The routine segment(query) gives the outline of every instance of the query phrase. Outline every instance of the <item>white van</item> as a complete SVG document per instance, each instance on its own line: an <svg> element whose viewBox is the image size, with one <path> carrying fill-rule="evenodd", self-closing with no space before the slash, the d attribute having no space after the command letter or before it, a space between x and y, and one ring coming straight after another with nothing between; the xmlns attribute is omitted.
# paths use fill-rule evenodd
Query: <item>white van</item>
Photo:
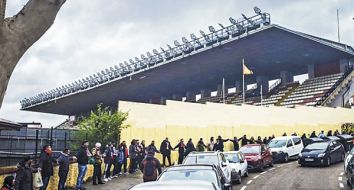
<svg viewBox="0 0 354 190"><path fill-rule="evenodd" d="M268 143L268 147L269 147L272 153L272 159L273 157L274 162L281 162L279 161L287 162L291 158L297 158L297 157L304 147L301 138L297 136L283 136L281 137L277 137L273 139Z"/></svg>

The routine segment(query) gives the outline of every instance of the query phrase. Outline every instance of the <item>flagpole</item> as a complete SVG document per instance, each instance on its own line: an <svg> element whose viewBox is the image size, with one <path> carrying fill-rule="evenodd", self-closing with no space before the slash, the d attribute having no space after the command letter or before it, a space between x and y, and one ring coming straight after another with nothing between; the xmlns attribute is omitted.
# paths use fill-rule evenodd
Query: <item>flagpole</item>
<svg viewBox="0 0 354 190"><path fill-rule="evenodd" d="M225 104L225 82L224 77L222 83L223 97L223 104Z"/></svg>
<svg viewBox="0 0 354 190"><path fill-rule="evenodd" d="M263 97L262 90L263 92L262 87L262 83L260 88L261 102L261 107L263 104Z"/></svg>
<svg viewBox="0 0 354 190"><path fill-rule="evenodd" d="M242 74L243 78L243 105L245 102L245 87L244 74L244 57L242 60L242 66L243 70Z"/></svg>

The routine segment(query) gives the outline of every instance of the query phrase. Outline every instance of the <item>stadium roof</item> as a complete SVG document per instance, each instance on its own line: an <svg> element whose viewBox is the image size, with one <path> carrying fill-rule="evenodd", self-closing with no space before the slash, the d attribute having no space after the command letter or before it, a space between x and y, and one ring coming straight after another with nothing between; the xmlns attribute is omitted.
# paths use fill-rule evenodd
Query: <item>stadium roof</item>
<svg viewBox="0 0 354 190"><path fill-rule="evenodd" d="M274 79L279 78L280 71L290 71L296 75L307 73L307 66L311 64L324 64L338 62L341 58L354 58L354 49L350 46L317 37L288 29L277 25L267 25L254 30L235 38L231 38L213 46L207 47L187 55L170 60L154 66L148 69L132 73L122 78L110 80L102 84L48 101L22 108L24 110L65 115L76 115L81 113L85 113L96 107L97 104L102 103L113 107L117 107L117 101L121 100L141 102L149 102L150 99L156 99L160 97L170 97L174 94L178 94L184 96L187 91L200 92L201 89L208 89L215 90L217 85L221 83L223 76L225 79L226 85L230 87L235 84L235 81L241 81L242 75L242 66L241 61L243 57L248 67L252 69L255 74L247 78L248 82L254 82L256 76L266 76L270 79Z"/></svg>

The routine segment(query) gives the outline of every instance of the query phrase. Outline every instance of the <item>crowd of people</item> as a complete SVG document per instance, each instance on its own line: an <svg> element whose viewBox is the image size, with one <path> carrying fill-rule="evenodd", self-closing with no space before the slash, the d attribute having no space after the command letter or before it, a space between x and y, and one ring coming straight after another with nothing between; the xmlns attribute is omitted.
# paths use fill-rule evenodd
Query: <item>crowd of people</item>
<svg viewBox="0 0 354 190"><path fill-rule="evenodd" d="M199 139L195 146L191 137L185 145L184 139L180 139L177 145L172 146L168 138L165 138L161 143L159 149L156 147L154 139L147 147L144 140L133 139L128 147L124 140L118 146L114 143L108 143L104 148L98 141L91 150L89 148L89 141L82 142L81 146L74 157L70 156L70 149L64 149L58 158L54 159L52 155L52 149L50 145L44 146L38 160L38 167L34 167L33 159L27 157L17 165L16 177L11 176L7 176L4 181L4 185L0 190L33 190L33 173L41 173L42 183L39 189L46 190L51 177L54 173L53 167L54 163L59 165L58 177L59 176L58 190L66 189L65 185L69 170L70 160L77 161L78 167L78 174L76 182L76 190L83 190L87 189L83 186L88 164L93 165L92 185L98 185L103 184L121 175L126 175L134 173L139 170L143 173L143 178L144 182L156 180L161 171L161 167L171 166L171 151L178 150L178 164L181 164L183 160L190 152L197 151L201 152L206 151L224 151L224 143L230 141L233 145L233 150L238 151L240 147L249 144L267 144L276 136L263 137L259 136L255 139L252 135L249 139L245 134L241 138L235 137L232 139L223 139L220 135L215 139L211 136L208 143L204 143L203 137ZM326 135L323 130L317 135L315 131L310 134L309 138L317 137L322 138L326 136L335 136L340 134L338 130L333 132L330 130ZM162 154L162 165L154 156L156 152ZM300 137L305 140L308 136L304 134ZM291 136L298 136L294 132ZM102 164L104 164L104 171L102 171ZM288 136L285 132L282 136ZM128 158L130 162L128 166Z"/></svg>

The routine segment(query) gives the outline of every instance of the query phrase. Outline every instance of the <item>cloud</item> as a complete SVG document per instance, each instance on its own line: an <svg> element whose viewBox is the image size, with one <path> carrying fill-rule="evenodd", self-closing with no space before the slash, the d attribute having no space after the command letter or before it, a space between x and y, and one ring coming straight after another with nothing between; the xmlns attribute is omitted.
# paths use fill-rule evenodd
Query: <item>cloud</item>
<svg viewBox="0 0 354 190"><path fill-rule="evenodd" d="M217 23L227 24L230 16L237 18L243 13L253 15L253 6L257 5L263 10L271 13L273 23L292 29L332 40L337 40L336 9L340 10L341 41L350 44L354 44L354 25L352 9L352 1L346 0L326 1L328 0L312 1L301 0L297 1L270 0L266 1L243 1L225 0L221 1L205 0L197 0L193 1L183 0L176 1L154 0L147 1L143 0L128 1L118 0L75 0L67 1L60 11L54 24L49 30L24 56L20 61L11 78L2 108L0 112L0 116L15 121L36 121L41 122L47 127L54 126L62 122L67 117L54 115L19 111L20 106L19 101L23 98L63 85L124 61L156 48L170 44L176 39L180 40L182 36L189 37L190 32L198 34L200 29L207 31L210 25L217 26ZM27 0L10 0L7 5L7 16L15 14L24 6Z"/></svg>

